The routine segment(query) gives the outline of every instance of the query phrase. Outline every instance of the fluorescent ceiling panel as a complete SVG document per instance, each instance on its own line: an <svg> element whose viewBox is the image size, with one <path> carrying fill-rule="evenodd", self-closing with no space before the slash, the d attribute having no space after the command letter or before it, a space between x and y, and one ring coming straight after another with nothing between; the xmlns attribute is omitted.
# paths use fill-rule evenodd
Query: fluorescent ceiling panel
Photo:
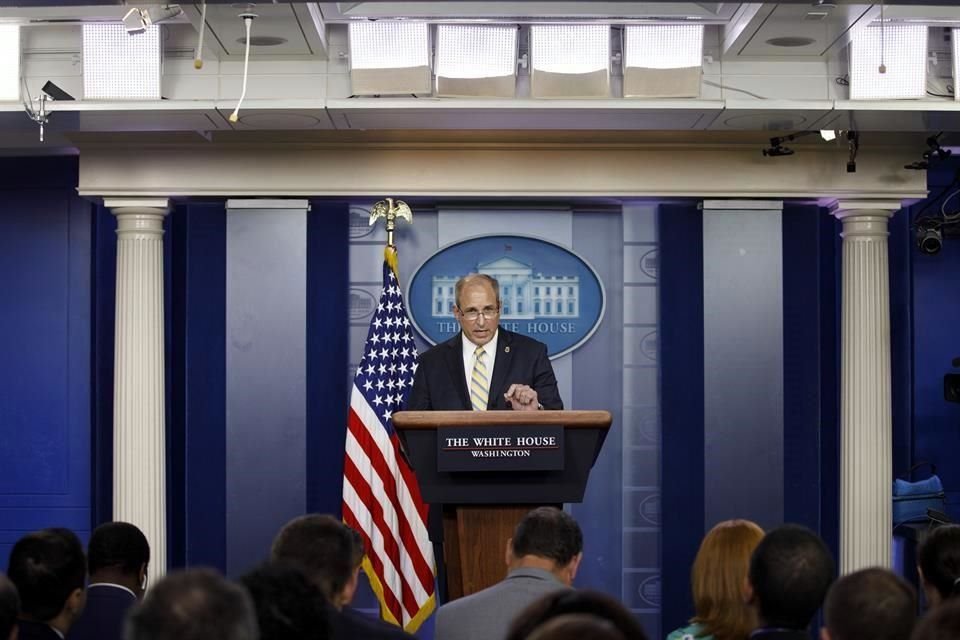
<svg viewBox="0 0 960 640"><path fill-rule="evenodd" d="M0 101L20 101L20 26L13 24L0 24Z"/></svg>
<svg viewBox="0 0 960 640"><path fill-rule="evenodd" d="M702 67L703 35L703 25L626 25L624 29L624 66L657 69L698 68Z"/></svg>
<svg viewBox="0 0 960 640"><path fill-rule="evenodd" d="M585 74L603 70L609 70L610 60L610 25L598 24L596 25L534 25L530 26L531 52L531 65L533 69L552 73Z"/></svg>
<svg viewBox="0 0 960 640"><path fill-rule="evenodd" d="M610 56L610 26L605 24L583 25L531 25L530 33L531 96L537 98L600 98L609 96Z"/></svg>
<svg viewBox="0 0 960 640"><path fill-rule="evenodd" d="M702 70L703 42L703 25L626 25L623 30L623 43L624 97L665 98L699 97Z"/></svg>
<svg viewBox="0 0 960 640"><path fill-rule="evenodd" d="M486 78L513 75L516 69L517 31L516 26L438 25L436 74L451 78Z"/></svg>
<svg viewBox="0 0 960 640"><path fill-rule="evenodd" d="M374 22L352 22L349 26L350 61L352 69L410 68L427 66L429 62L428 31L428 23L378 21Z"/></svg>
<svg viewBox="0 0 960 640"><path fill-rule="evenodd" d="M159 100L161 96L161 58L160 27L155 25L138 34L128 34L122 24L100 24L90 23L83 25L83 68L84 98L88 100Z"/></svg>
<svg viewBox="0 0 960 640"><path fill-rule="evenodd" d="M429 24L420 22L377 21L373 22L352 22L349 26L349 41L352 86L354 95L374 95L416 93L429 93L431 89L431 75L429 63Z"/></svg>
<svg viewBox="0 0 960 640"><path fill-rule="evenodd" d="M515 93L517 58L517 28L513 25L494 26L490 25L437 25L436 76L437 95L457 97L495 97L512 98Z"/></svg>
<svg viewBox="0 0 960 640"><path fill-rule="evenodd" d="M927 26L922 25L886 25L882 28L877 25L871 25L856 34L850 45L850 99L855 100L913 99L925 98L926 93ZM886 67L886 73L880 73L881 63Z"/></svg>

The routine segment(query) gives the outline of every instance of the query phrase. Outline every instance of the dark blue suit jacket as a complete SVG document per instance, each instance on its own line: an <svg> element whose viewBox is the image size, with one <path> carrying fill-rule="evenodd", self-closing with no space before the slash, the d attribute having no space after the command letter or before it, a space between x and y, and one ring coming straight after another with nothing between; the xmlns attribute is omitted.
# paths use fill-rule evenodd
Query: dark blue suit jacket
<svg viewBox="0 0 960 640"><path fill-rule="evenodd" d="M525 384L537 391L539 403L546 409L560 410L564 408L557 386L557 382L544 344L523 335L505 330L500 326L498 334L497 352L489 389L488 410L509 410L504 394L512 384ZM406 408L411 411L430 410L468 410L472 409L463 364L461 332L448 341L439 344L421 354L412 389Z"/></svg>
<svg viewBox="0 0 960 640"><path fill-rule="evenodd" d="M18 639L25 640L60 640L59 634L46 623L19 621L18 626Z"/></svg>
<svg viewBox="0 0 960 640"><path fill-rule="evenodd" d="M136 601L136 597L126 590L120 587L108 585L94 585L87 588L87 602L81 616L77 619L67 635L67 640L123 640L123 625L127 611Z"/></svg>
<svg viewBox="0 0 960 640"><path fill-rule="evenodd" d="M413 640L413 636L406 633L401 629L375 618L370 617L345 606L342 611L331 610L331 620L332 640Z"/></svg>

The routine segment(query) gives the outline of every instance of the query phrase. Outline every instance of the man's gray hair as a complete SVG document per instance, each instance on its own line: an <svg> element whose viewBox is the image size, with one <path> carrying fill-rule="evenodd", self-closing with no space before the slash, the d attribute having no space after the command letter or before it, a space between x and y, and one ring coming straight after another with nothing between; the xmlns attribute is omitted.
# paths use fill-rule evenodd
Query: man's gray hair
<svg viewBox="0 0 960 640"><path fill-rule="evenodd" d="M259 633L255 610L249 595L243 587L230 582L211 569L193 569L169 574L148 591L143 601L133 609L126 621L124 640L258 640Z"/></svg>
<svg viewBox="0 0 960 640"><path fill-rule="evenodd" d="M457 307L463 309L460 306L460 298L462 290L465 286L474 282L486 282L492 287L495 297L496 302L499 307L501 301L500 297L499 282L494 278L486 274L476 273L472 273L460 278L455 285L455 300Z"/></svg>

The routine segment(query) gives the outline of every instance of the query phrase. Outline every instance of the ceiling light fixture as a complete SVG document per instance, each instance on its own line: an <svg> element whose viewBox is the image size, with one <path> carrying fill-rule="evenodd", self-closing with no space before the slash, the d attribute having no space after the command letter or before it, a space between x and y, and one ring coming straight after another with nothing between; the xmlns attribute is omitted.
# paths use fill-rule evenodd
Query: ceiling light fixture
<svg viewBox="0 0 960 640"><path fill-rule="evenodd" d="M179 5L174 4L158 7L154 7L146 9L134 7L129 10L124 16L122 21L128 34L133 35L142 33L153 24L157 24L177 18L183 14L182 8Z"/></svg>

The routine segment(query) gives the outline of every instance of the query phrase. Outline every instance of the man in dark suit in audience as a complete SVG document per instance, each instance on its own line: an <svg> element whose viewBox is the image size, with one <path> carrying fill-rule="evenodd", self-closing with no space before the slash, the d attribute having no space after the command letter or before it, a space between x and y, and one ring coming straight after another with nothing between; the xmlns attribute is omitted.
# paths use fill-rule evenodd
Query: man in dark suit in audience
<svg viewBox="0 0 960 640"><path fill-rule="evenodd" d="M809 640L808 628L814 615L821 605L834 576L834 563L829 551L821 539L807 528L795 525L784 525L767 533L753 552L748 573L747 600L757 611L759 626L750 636L751 640Z"/></svg>
<svg viewBox="0 0 960 640"><path fill-rule="evenodd" d="M571 516L554 507L540 507L529 512L516 527L513 538L507 541L506 556L508 574L504 580L486 589L443 605L438 611L436 623L436 640L504 640L512 620L530 604L546 594L571 587L582 558L583 539L579 525ZM480 548L479 553L495 552Z"/></svg>
<svg viewBox="0 0 960 640"><path fill-rule="evenodd" d="M90 582L87 588L87 601L85 609L70 631L68 640L121 640L123 636L123 625L127 611L143 594L146 584L150 550L145 535L135 525L123 522L111 522L99 526L94 530L88 545L88 567Z"/></svg>
<svg viewBox="0 0 960 640"><path fill-rule="evenodd" d="M331 606L331 621L332 637L336 640L349 640L363 638L371 640L411 640L411 636L397 627L355 611L348 606L352 601L358 585L359 573L364 555L363 544L360 535L330 515L310 514L291 520L279 532L272 545L271 558L273 562L298 567L321 590Z"/></svg>
<svg viewBox="0 0 960 640"><path fill-rule="evenodd" d="M125 626L125 640L258 640L258 624L252 599L244 587L229 581L211 569L193 569L168 574L153 586L139 604L131 608Z"/></svg>
<svg viewBox="0 0 960 640"><path fill-rule="evenodd" d="M18 540L11 551L8 566L8 576L17 588L21 603L19 630L19 640L62 640L82 611L85 600L85 589L86 565L81 542L72 531L60 528L50 528L31 533Z"/></svg>
<svg viewBox="0 0 960 640"><path fill-rule="evenodd" d="M16 588L10 580L4 574L0 573L0 640L16 640L17 634L17 619L19 612L19 599Z"/></svg>
<svg viewBox="0 0 960 640"><path fill-rule="evenodd" d="M916 621L916 594L912 587L891 571L881 568L868 568L842 577L835 582L828 592L824 605L825 624L820 633L821 640L909 640Z"/></svg>
<svg viewBox="0 0 960 640"><path fill-rule="evenodd" d="M563 409L554 373L544 344L525 336L500 328L498 324L502 307L497 280L486 274L469 274L456 283L454 314L462 330L449 341L438 344L421 355L406 410L512 410Z"/></svg>

